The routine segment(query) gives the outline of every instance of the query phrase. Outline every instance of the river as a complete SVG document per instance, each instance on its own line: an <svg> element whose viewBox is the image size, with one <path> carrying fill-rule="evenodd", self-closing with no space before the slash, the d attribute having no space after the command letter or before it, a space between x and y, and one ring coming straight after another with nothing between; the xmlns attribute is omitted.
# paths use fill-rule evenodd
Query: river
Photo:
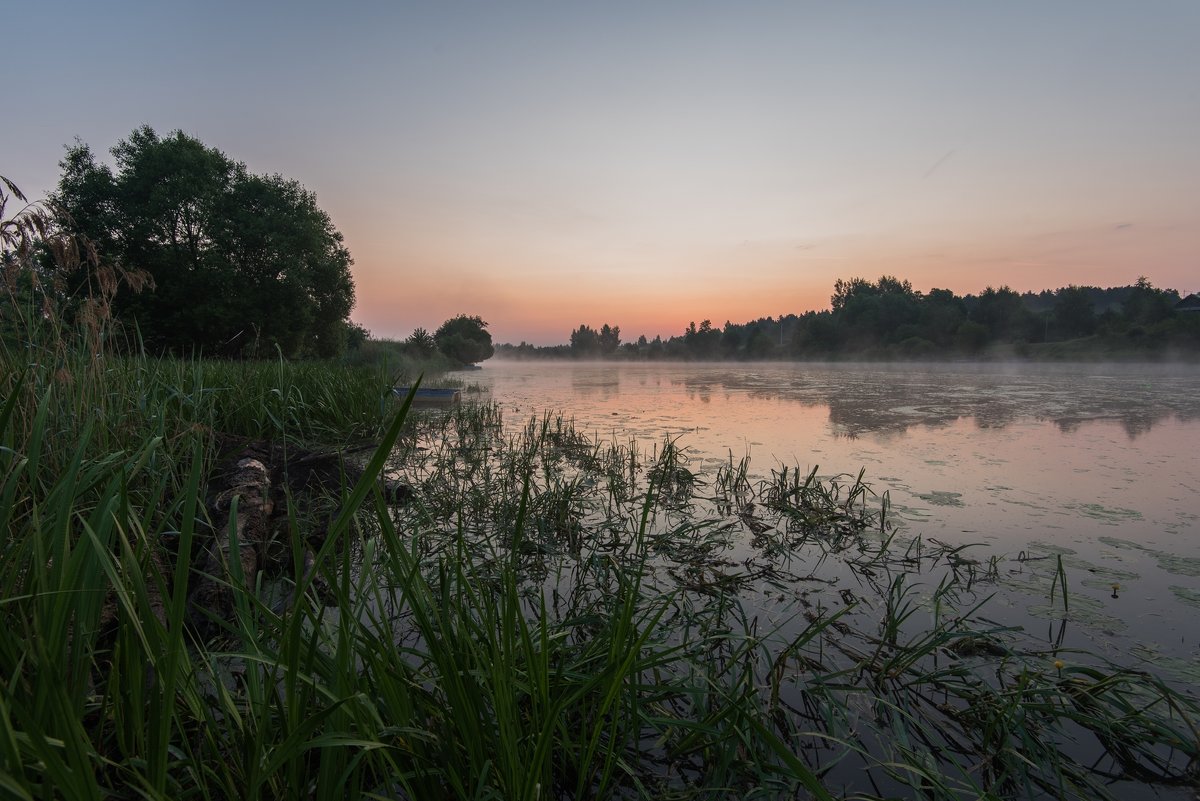
<svg viewBox="0 0 1200 801"><path fill-rule="evenodd" d="M783 465L830 475L866 470L866 481L890 499L893 516L907 533L954 544L978 544L973 553L998 557L1006 580L994 603L1025 623L1042 617L1044 588L1025 580L1027 559L1062 555L1073 593L1072 618L1093 645L1164 668L1180 679L1200 681L1200 506L1200 369L1190 366L892 364L888 365L490 362L466 379L489 393L510 423L561 411L583 431L653 452L668 437L677 438L699 472L749 456L751 475L762 479Z"/></svg>

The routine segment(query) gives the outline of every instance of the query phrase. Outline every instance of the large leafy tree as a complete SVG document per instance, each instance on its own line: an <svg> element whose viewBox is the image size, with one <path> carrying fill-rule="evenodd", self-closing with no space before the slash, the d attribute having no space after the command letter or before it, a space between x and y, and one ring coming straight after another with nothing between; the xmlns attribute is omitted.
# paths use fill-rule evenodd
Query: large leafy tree
<svg viewBox="0 0 1200 801"><path fill-rule="evenodd" d="M1175 305L1180 299L1177 291L1156 289L1145 276L1140 276L1130 290L1122 305L1122 310L1129 324L1136 325L1155 324L1171 316Z"/></svg>
<svg viewBox="0 0 1200 801"><path fill-rule="evenodd" d="M620 344L620 326L610 326L606 323L604 323L598 334L598 343L602 354L608 356L616 352Z"/></svg>
<svg viewBox="0 0 1200 801"><path fill-rule="evenodd" d="M907 281L884 275L875 282L856 277L849 281L837 280L831 306L850 341L860 346L899 340L913 334L913 325L919 318L922 298Z"/></svg>
<svg viewBox="0 0 1200 801"><path fill-rule="evenodd" d="M600 350L598 333L588 325L582 323L579 328L571 332L569 342L572 354L581 358L594 357Z"/></svg>
<svg viewBox="0 0 1200 801"><path fill-rule="evenodd" d="M1022 338L1032 339L1037 330L1037 320L1025 305L1020 295L1007 286L1003 286L998 289L988 286L978 297L970 313L970 319L987 328L989 339L995 341L1011 341Z"/></svg>
<svg viewBox="0 0 1200 801"><path fill-rule="evenodd" d="M296 181L277 175L255 175L220 151L178 131L161 138L149 127L141 127L112 149L116 170L98 162L86 143L69 148L55 201L65 209L82 232L100 244L103 254L121 264L149 272L158 289L117 299L116 315L136 326L148 347L175 351L235 354L271 353L277 346L286 356L336 355L343 346L354 297L350 255L328 215L317 206L315 196Z"/></svg>
<svg viewBox="0 0 1200 801"><path fill-rule="evenodd" d="M620 345L620 327L604 323L600 330L592 329L589 325L583 324L570 334L570 348L573 355L580 358L589 358L599 356L610 356L615 353Z"/></svg>
<svg viewBox="0 0 1200 801"><path fill-rule="evenodd" d="M464 364L473 364L490 358L494 353L491 334L486 330L488 324L477 316L470 316L463 314L448 320L441 325L433 336L438 348L447 356Z"/></svg>
<svg viewBox="0 0 1200 801"><path fill-rule="evenodd" d="M1086 287L1072 285L1057 290L1053 313L1061 335L1067 337L1077 337L1091 335L1096 329L1094 304Z"/></svg>
<svg viewBox="0 0 1200 801"><path fill-rule="evenodd" d="M433 355L437 348L437 344L433 336L427 330L422 327L417 327L405 341L406 345L421 358L427 358Z"/></svg>

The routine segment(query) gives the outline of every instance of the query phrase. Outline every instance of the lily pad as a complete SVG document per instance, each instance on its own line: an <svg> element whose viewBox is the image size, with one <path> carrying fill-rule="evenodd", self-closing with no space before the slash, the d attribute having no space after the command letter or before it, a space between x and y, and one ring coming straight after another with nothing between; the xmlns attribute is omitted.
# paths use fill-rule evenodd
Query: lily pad
<svg viewBox="0 0 1200 801"><path fill-rule="evenodd" d="M1169 588L1181 602L1200 609L1200 591L1198 591L1172 584Z"/></svg>
<svg viewBox="0 0 1200 801"><path fill-rule="evenodd" d="M1140 643L1134 645L1129 649L1129 653L1149 664L1157 671L1164 671L1193 684L1200 684L1200 661L1171 656L1164 654L1155 646Z"/></svg>
<svg viewBox="0 0 1200 801"><path fill-rule="evenodd" d="M918 494L918 497L936 506L946 506L961 507L965 505L961 500L961 493L945 491L933 491L923 494Z"/></svg>
<svg viewBox="0 0 1200 801"><path fill-rule="evenodd" d="M1097 541L1109 546L1125 550L1133 550L1148 551L1149 549L1137 542L1109 536L1100 536Z"/></svg>
<svg viewBox="0 0 1200 801"><path fill-rule="evenodd" d="M1157 560L1159 568L1168 573L1183 576L1200 576L1200 558L1183 556L1151 548L1131 541L1108 537L1100 537L1099 541L1112 547L1130 550L1139 550L1152 556Z"/></svg>
<svg viewBox="0 0 1200 801"><path fill-rule="evenodd" d="M1059 620L1064 619L1088 628L1116 633L1126 631L1129 626L1125 621L1105 613L1103 605L1091 598L1077 594L1071 596L1069 611L1065 613L1061 603L1049 604L1037 604L1027 607L1027 611L1032 617L1049 620Z"/></svg>
<svg viewBox="0 0 1200 801"><path fill-rule="evenodd" d="M1180 556L1163 552L1153 552L1158 560L1159 567L1166 572L1176 575L1187 576L1200 576L1200 558Z"/></svg>
<svg viewBox="0 0 1200 801"><path fill-rule="evenodd" d="M1085 516L1097 520L1106 525L1118 525L1124 522L1143 519L1141 513L1135 510L1126 509L1117 507L1111 508L1095 503L1087 503L1074 507Z"/></svg>

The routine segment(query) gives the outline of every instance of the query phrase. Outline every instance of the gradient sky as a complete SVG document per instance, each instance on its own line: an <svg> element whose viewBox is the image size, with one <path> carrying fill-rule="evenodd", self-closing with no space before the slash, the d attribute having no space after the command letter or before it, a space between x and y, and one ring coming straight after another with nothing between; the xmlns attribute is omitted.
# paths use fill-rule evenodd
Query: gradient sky
<svg viewBox="0 0 1200 801"><path fill-rule="evenodd" d="M402 337L459 313L481 315L498 342L562 343L579 323L620 325L625 338L679 334L690 320L736 321L827 307L834 279L897 274L922 291L941 286L963 294L1006 283L1021 292L1078 283L1122 286L1145 274L1158 286L1200 291L1200 1L1125 2L594 2L59 2L43 0L6 16L4 121L0 125L0 170L33 196L54 188L64 147L78 137L101 155L142 123L164 134L179 128L260 172L280 172L314 190L353 253L358 302L352 317L378 336Z"/></svg>

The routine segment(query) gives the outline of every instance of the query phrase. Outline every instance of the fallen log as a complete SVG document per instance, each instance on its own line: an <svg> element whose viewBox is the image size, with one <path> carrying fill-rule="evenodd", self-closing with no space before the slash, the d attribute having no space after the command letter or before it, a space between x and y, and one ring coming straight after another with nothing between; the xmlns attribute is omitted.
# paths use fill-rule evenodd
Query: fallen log
<svg viewBox="0 0 1200 801"><path fill-rule="evenodd" d="M292 577L296 584L312 583L329 604L333 596L315 574L314 552L324 546L329 521L335 517L342 488L359 480L364 468L341 452L308 451L256 442L244 444L218 471L210 487L208 506L212 523L212 536L200 542L194 556L195 568L190 581L188 623L207 638L219 629L219 621L231 620L235 612L235 587L239 574L242 588L254 592L260 572L281 572L300 564L301 574ZM316 510L328 522L314 527L297 541L287 536L289 500L310 511ZM404 503L412 494L411 488L398 482L381 480L381 488L388 503ZM289 593L284 605L294 603L294 596ZM303 553L292 553L293 548L303 548Z"/></svg>
<svg viewBox="0 0 1200 801"><path fill-rule="evenodd" d="M232 588L238 576L246 589L253 591L256 585L261 552L270 539L271 519L274 508L272 497L273 480L268 465L253 455L245 455L236 461L235 469L224 481L228 485L209 502L213 516L213 538L198 553L196 580L189 594L189 620L196 628L205 629L209 620L231 620L234 610L234 595Z"/></svg>

